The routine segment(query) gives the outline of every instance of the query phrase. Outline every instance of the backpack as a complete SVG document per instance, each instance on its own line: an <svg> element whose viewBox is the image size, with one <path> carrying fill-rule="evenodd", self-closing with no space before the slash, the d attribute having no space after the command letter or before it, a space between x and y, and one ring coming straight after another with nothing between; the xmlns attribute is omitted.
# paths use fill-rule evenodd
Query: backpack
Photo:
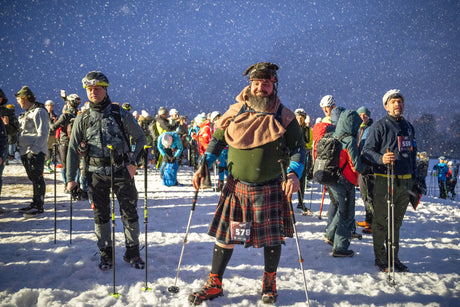
<svg viewBox="0 0 460 307"><path fill-rule="evenodd" d="M117 104L111 104L111 114L117 123L120 128L121 131L130 151L131 151L130 141L126 133L124 125L121 117L120 110L121 107ZM82 114L83 140L83 142L87 142L86 130L88 129L89 125L90 109L86 109Z"/></svg>
<svg viewBox="0 0 460 307"><path fill-rule="evenodd" d="M337 182L343 170L347 164L346 162L342 167L339 166L340 158L340 154L342 150L341 140L349 134L345 134L338 138L338 139L333 136L333 132L326 132L323 136L318 142L316 146L316 152L317 156L314 162L313 173L313 179L321 184L328 186Z"/></svg>

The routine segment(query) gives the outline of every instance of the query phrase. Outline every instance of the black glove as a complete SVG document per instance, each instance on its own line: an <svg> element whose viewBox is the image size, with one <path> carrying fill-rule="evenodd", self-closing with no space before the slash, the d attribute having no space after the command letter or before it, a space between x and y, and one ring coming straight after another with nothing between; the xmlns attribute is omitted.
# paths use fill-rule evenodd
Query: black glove
<svg viewBox="0 0 460 307"><path fill-rule="evenodd" d="M82 189L81 189L79 184L77 182L77 185L71 190L70 191L70 195L71 193L72 200L76 201L80 201L81 199L82 193Z"/></svg>
<svg viewBox="0 0 460 307"><path fill-rule="evenodd" d="M417 207L421 198L421 194L422 192L419 186L418 180L416 180L413 185L412 189L410 190L408 190L410 203L411 203L412 207L413 207L415 211Z"/></svg>

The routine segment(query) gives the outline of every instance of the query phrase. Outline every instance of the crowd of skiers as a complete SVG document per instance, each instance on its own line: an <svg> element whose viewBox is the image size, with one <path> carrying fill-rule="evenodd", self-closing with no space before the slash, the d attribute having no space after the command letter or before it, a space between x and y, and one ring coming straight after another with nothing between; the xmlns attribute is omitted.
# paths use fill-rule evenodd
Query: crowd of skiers
<svg viewBox="0 0 460 307"><path fill-rule="evenodd" d="M376 266L382 271L395 270L406 273L409 269L399 259L399 231L409 202L416 209L421 195L427 192L428 158L425 152L417 153L414 128L403 116L405 98L399 90L388 90L381 100L388 115L374 123L371 112L365 105L353 111L337 105L333 95L325 95L319 103L325 115L312 126L306 111L302 107L293 112L283 105L278 96L278 65L262 62L250 66L244 73L250 81L226 112L200 113L187 124L188 118L174 109L159 108L155 117L144 110L134 110L130 103L114 103L108 96L109 81L101 71L91 71L81 80L89 101L81 106L81 97L60 92L66 106L59 117L54 111L54 102L49 100L44 104L37 102L31 90L25 86L15 95L19 105L24 111L17 119L4 94L0 90L0 111L3 119L0 123L0 179L5 162L13 157L17 149L33 187L33 202L19 211L33 215L42 213L45 193L44 168L51 169L59 160L66 194L89 199L94 210L95 231L101 256L100 270L111 269L114 250L110 225L110 190L117 195L127 248L123 259L135 268L143 269L145 264L139 253L139 226L137 210L138 195L134 182L136 168L159 168L164 186L178 186L177 173L180 166L187 163L194 168L193 186L197 189L211 187L210 168L215 165L219 175L216 189L221 195L207 234L215 237L211 270L206 285L189 296L189 302L196 305L222 295L222 278L235 246L262 248L265 265L262 287L262 301L273 304L277 299L276 274L285 237L293 237L295 230L291 199L293 193L298 194L298 208L309 214L304 198L307 181L320 183L330 198L324 241L331 246L332 257L351 257L355 254L350 248L351 239L360 237L355 226L364 227L363 233L372 234ZM430 174L437 176L441 198L454 197L459 167L442 155ZM355 194L357 186L365 206L365 221L355 222ZM391 240L387 222L390 217L392 221ZM387 211L390 200L393 211Z"/></svg>

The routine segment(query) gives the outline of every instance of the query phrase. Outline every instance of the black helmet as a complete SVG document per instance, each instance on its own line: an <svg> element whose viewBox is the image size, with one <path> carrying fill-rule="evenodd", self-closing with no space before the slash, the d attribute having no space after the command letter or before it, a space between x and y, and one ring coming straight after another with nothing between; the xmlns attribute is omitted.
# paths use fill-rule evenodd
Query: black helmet
<svg viewBox="0 0 460 307"><path fill-rule="evenodd" d="M81 102L81 98L76 94L71 94L66 97L66 101L69 105L70 107L74 108L78 108L78 107Z"/></svg>
<svg viewBox="0 0 460 307"><path fill-rule="evenodd" d="M109 82L107 78L102 72L98 71L90 71L82 80L83 88L87 89L87 86L92 85L99 85L104 87L108 87L109 86Z"/></svg>
<svg viewBox="0 0 460 307"><path fill-rule="evenodd" d="M128 111L130 111L132 109L132 105L131 107L130 103L126 102L122 104L122 108L123 108Z"/></svg>

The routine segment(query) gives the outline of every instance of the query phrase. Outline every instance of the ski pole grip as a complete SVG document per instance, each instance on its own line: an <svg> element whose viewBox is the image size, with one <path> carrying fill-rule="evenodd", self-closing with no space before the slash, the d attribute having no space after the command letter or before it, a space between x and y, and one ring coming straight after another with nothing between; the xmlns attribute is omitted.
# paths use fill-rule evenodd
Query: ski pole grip
<svg viewBox="0 0 460 307"><path fill-rule="evenodd" d="M287 179L286 168L286 161L282 159L278 160L279 164L280 163L283 179L286 183Z"/></svg>
<svg viewBox="0 0 460 307"><path fill-rule="evenodd" d="M114 149L112 145L107 145L107 149L108 148L110 149L110 153L111 163L113 167L114 161Z"/></svg>

